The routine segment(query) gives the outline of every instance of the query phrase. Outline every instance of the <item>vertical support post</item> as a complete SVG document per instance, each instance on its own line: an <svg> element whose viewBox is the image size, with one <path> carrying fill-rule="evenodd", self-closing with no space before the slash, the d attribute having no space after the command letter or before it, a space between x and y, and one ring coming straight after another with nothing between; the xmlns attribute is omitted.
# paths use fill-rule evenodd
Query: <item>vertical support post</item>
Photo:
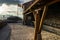
<svg viewBox="0 0 60 40"><path fill-rule="evenodd" d="M33 14L35 19L34 25L35 23L35 31L34 40L37 40L37 35L39 28L40 20L39 11L37 10L36 12L35 10Z"/></svg>
<svg viewBox="0 0 60 40"><path fill-rule="evenodd" d="M25 14L23 14L23 25L27 24L26 23L26 20L27 18Z"/></svg>
<svg viewBox="0 0 60 40"><path fill-rule="evenodd" d="M25 23L25 14L23 14L23 21L22 19L23 22L23 26Z"/></svg>

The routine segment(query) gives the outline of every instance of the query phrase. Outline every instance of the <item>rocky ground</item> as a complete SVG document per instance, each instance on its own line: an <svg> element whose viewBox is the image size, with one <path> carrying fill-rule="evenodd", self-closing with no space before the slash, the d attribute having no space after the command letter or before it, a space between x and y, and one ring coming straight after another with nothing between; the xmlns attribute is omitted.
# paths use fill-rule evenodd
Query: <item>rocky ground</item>
<svg viewBox="0 0 60 40"><path fill-rule="evenodd" d="M14 24L9 24L10 27L11 27L11 37L10 40L33 40L34 37L34 28L30 26L25 26L25 25L22 25L18 23L16 24L15 22ZM42 30L42 38L43 40L60 40L60 36L56 34L43 30ZM59 30L60 30L60 29ZM59 32L60 32L60 31Z"/></svg>

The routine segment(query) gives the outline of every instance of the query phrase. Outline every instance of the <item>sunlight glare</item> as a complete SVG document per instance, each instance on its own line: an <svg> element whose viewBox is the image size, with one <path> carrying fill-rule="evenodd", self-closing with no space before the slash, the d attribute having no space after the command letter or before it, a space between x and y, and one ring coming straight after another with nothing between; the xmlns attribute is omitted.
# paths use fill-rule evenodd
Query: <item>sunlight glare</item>
<svg viewBox="0 0 60 40"><path fill-rule="evenodd" d="M5 11L6 11L7 7L8 8L6 4L2 4L2 6L0 6L0 14Z"/></svg>

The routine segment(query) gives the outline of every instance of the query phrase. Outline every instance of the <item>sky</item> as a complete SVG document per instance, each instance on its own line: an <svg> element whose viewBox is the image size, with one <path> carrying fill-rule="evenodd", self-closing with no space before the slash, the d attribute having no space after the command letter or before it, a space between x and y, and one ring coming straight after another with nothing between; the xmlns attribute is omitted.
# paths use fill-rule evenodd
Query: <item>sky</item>
<svg viewBox="0 0 60 40"><path fill-rule="evenodd" d="M19 14L20 16L22 19L23 17L23 11L22 7L18 8L17 7L18 2L20 4L22 4L30 1L32 0L0 0L0 14L3 15L7 15L7 14L12 15L16 15L15 12L17 13L17 11L18 9L18 13L21 13ZM13 11L14 13L10 12L8 11ZM7 9L7 10L6 11L6 9ZM9 13L10 13L11 14L9 14Z"/></svg>
<svg viewBox="0 0 60 40"><path fill-rule="evenodd" d="M11 4L9 5L19 4L17 3L22 4L30 1L32 0L0 0L0 11L6 10L5 9L9 7L6 6L6 4L8 5ZM5 5L5 8L4 7ZM4 10L2 10L2 9L3 9ZM22 9L21 10L22 12Z"/></svg>
<svg viewBox="0 0 60 40"><path fill-rule="evenodd" d="M32 0L0 0L0 3L6 3L15 4L19 3L22 4L30 1Z"/></svg>
<svg viewBox="0 0 60 40"><path fill-rule="evenodd" d="M31 1L33 0L19 0L21 4Z"/></svg>

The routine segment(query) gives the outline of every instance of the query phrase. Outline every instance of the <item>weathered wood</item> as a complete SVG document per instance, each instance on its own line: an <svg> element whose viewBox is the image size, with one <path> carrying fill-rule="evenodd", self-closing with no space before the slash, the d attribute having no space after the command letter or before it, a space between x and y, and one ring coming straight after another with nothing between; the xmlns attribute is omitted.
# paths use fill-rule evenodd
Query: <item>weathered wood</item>
<svg viewBox="0 0 60 40"><path fill-rule="evenodd" d="M23 23L25 26L27 18L27 17L24 13L23 16L24 14L23 19Z"/></svg>
<svg viewBox="0 0 60 40"><path fill-rule="evenodd" d="M41 33L41 31L43 24L46 14L48 7L46 6L44 6L43 13L41 19L39 28L39 32L37 33Z"/></svg>
<svg viewBox="0 0 60 40"><path fill-rule="evenodd" d="M46 7L57 2L59 2L59 0L55 0L51 2L44 5L40 6L41 7L39 8L44 7L41 19L40 21L39 13L40 12L36 11L32 14L34 14L35 21L34 25L35 23L35 33L34 40L42 40L41 37L41 31L43 24L46 14L48 8ZM38 1L41 1L39 0L36 1L28 8L27 9L24 13L25 13L31 9ZM45 6L46 5L48 6Z"/></svg>
<svg viewBox="0 0 60 40"><path fill-rule="evenodd" d="M58 2L60 2L60 0L55 0L45 5L49 5L48 6Z"/></svg>
<svg viewBox="0 0 60 40"><path fill-rule="evenodd" d="M34 14L32 15L36 14L33 12L38 10L39 11L43 9L39 8L37 9L36 9L25 14L26 15L32 13Z"/></svg>
<svg viewBox="0 0 60 40"><path fill-rule="evenodd" d="M34 6L38 1L42 1L40 0L36 0L33 4L28 7L24 13L25 13L29 10L30 10L32 6Z"/></svg>
<svg viewBox="0 0 60 40"><path fill-rule="evenodd" d="M42 35L41 34L37 34L37 40L42 40Z"/></svg>
<svg viewBox="0 0 60 40"><path fill-rule="evenodd" d="M31 13L33 12L29 12L24 15L27 15Z"/></svg>
<svg viewBox="0 0 60 40"><path fill-rule="evenodd" d="M29 10L40 1L42 0L35 0L35 2L27 8L24 12L25 13ZM48 6L53 4L57 2L60 2L60 0L54 0L53 2L53 0L50 2L45 4L45 5L49 5ZM44 6L43 4L41 7ZM46 1L47 1L48 0L46 0Z"/></svg>
<svg viewBox="0 0 60 40"><path fill-rule="evenodd" d="M36 27L35 32L35 40L42 40L41 32L43 24L46 14L47 10L47 6L44 6L43 13L41 18L39 17L37 18L40 18L40 24L39 22L37 22L35 24ZM38 21L38 20L35 16L36 20L35 21L37 20ZM38 24L38 23L39 23L39 27ZM38 29L36 28L38 27Z"/></svg>
<svg viewBox="0 0 60 40"><path fill-rule="evenodd" d="M35 23L35 33L34 40L37 40L37 35L39 28L39 26L40 22L39 24L40 20L39 10L38 10L33 13L34 15L35 21L34 25Z"/></svg>

